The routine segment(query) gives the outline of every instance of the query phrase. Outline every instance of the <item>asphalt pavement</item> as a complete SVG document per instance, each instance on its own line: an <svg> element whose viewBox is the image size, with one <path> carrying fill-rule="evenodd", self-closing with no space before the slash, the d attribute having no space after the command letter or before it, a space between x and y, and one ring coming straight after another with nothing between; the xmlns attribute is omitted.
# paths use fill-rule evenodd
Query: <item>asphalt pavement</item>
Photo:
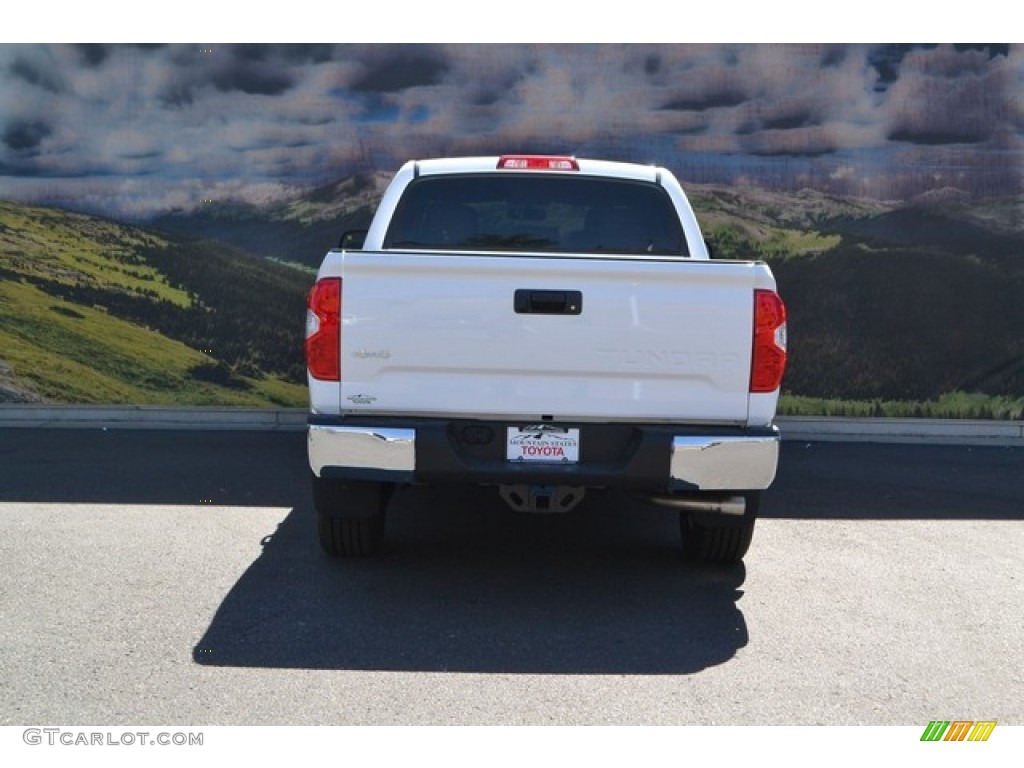
<svg viewBox="0 0 1024 768"><path fill-rule="evenodd" d="M1020 572L1024 547L1024 450L1016 448L787 442L745 564L730 568L699 568L681 562L675 516L613 493L593 493L569 515L519 515L507 510L490 489L406 489L389 508L389 551L374 561L333 562L321 554L316 543L302 432L174 431L15 428L0 432L0 724L424 724L921 725L938 719L995 719L1001 724L1024 724L1024 586Z"/></svg>

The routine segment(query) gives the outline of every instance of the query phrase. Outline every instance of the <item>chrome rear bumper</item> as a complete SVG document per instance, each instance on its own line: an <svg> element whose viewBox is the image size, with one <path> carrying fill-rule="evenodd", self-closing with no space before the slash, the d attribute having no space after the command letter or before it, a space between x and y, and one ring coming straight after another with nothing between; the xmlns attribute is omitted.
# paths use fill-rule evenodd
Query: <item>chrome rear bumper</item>
<svg viewBox="0 0 1024 768"><path fill-rule="evenodd" d="M321 476L324 467L335 467L394 476L395 481L412 481L415 470L415 429L355 427L315 425L310 424L308 431L308 453L310 466L315 475Z"/></svg>
<svg viewBox="0 0 1024 768"><path fill-rule="evenodd" d="M746 434L712 435L672 435L669 445L668 478L663 476L665 491L708 491L761 490L769 487L774 480L778 461L780 437L775 427ZM308 431L308 452L310 467L316 476L330 476L398 482L412 482L429 478L417 477L417 428L310 424ZM465 482L472 483L478 481L470 466L466 465ZM614 485L619 478L605 476L601 485ZM549 465L541 465L536 471L557 471ZM432 453L438 443L426 443ZM494 482L492 478L481 482Z"/></svg>
<svg viewBox="0 0 1024 768"><path fill-rule="evenodd" d="M777 468L780 437L777 429L773 429L773 434L752 436L677 436L673 438L670 465L670 476L673 486L695 487L700 490L760 490L768 488L774 480Z"/></svg>

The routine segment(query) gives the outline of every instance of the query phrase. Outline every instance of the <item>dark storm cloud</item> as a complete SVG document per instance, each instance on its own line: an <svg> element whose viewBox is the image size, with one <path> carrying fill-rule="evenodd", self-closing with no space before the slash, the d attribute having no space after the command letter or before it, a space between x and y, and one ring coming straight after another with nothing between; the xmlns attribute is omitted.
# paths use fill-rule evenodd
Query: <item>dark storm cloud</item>
<svg viewBox="0 0 1024 768"><path fill-rule="evenodd" d="M750 146L746 148L750 155L757 157L778 157L813 158L827 156L835 153L837 149L831 145L809 142L801 146L793 144L783 145L777 143L763 146Z"/></svg>
<svg viewBox="0 0 1024 768"><path fill-rule="evenodd" d="M734 107L743 104L748 98L739 88L726 88L722 90L709 92L698 96L685 96L672 99L660 105L659 109L673 111L694 111L699 112L712 109Z"/></svg>
<svg viewBox="0 0 1024 768"><path fill-rule="evenodd" d="M934 146L950 144L975 144L984 142L989 138L987 129L980 126L965 125L961 131L949 128L921 126L917 127L911 126L900 127L891 131L887 134L888 140L892 141Z"/></svg>
<svg viewBox="0 0 1024 768"><path fill-rule="evenodd" d="M649 108L667 112L698 113L737 107L749 101L755 89L755 79L745 72L734 48L702 45L660 46L646 51L641 47L626 46L615 54L628 60L621 80L616 80L606 71L598 75L609 79L623 87L631 80L650 95Z"/></svg>
<svg viewBox="0 0 1024 768"><path fill-rule="evenodd" d="M805 112L797 112L789 114L782 114L772 117L766 118L762 123L762 128L766 130L790 130L815 126L821 122L809 113Z"/></svg>
<svg viewBox="0 0 1024 768"><path fill-rule="evenodd" d="M128 148L116 152L116 156L120 159L141 161L142 160L156 160L162 157L164 153L160 150L156 149L134 149Z"/></svg>
<svg viewBox="0 0 1024 768"><path fill-rule="evenodd" d="M41 88L52 93L61 93L64 89L62 79L59 73L48 67L19 56L10 64L9 71L14 77L30 85Z"/></svg>
<svg viewBox="0 0 1024 768"><path fill-rule="evenodd" d="M438 85L449 71L449 63L440 52L427 48L409 50L404 47L396 47L366 63L364 71L350 85L351 91L370 93L397 93L414 87Z"/></svg>
<svg viewBox="0 0 1024 768"><path fill-rule="evenodd" d="M917 51L933 51L940 47L936 44L888 44L873 47L868 51L867 62L876 71L877 79L873 89L877 92L884 92L899 79L904 59L911 53ZM1009 57L1009 44L955 44L951 47L958 53L984 52L989 60L998 56Z"/></svg>
<svg viewBox="0 0 1024 768"><path fill-rule="evenodd" d="M812 158L833 154L839 149L830 131L809 114L800 112L787 115L783 114L757 121L757 125L744 130L742 125L736 132L740 152L757 157L779 157Z"/></svg>
<svg viewBox="0 0 1024 768"><path fill-rule="evenodd" d="M746 120L736 126L734 133L738 136L748 136L756 134L761 128L761 123L757 120Z"/></svg>
<svg viewBox="0 0 1024 768"><path fill-rule="evenodd" d="M238 93L263 96L281 96L296 84L295 70L284 61L289 56L280 47L271 45L240 44L236 45L212 45L208 47L178 46L171 51L168 62L169 76L155 94L158 102L167 108L182 109L195 105L198 93L209 85L219 93Z"/></svg>
<svg viewBox="0 0 1024 768"><path fill-rule="evenodd" d="M335 46L331 44L302 44L235 44L227 46L215 46L217 50L226 49L237 61L258 62L275 62L286 65L320 64L334 59Z"/></svg>
<svg viewBox="0 0 1024 768"><path fill-rule="evenodd" d="M1010 44L954 44L954 48L957 52L976 51L980 51L985 52L990 60L998 56L1009 57Z"/></svg>
<svg viewBox="0 0 1024 768"><path fill-rule="evenodd" d="M319 64L332 61L335 54L335 47L331 44L285 44L280 47L282 58L291 64Z"/></svg>
<svg viewBox="0 0 1024 768"><path fill-rule="evenodd" d="M1004 140L1020 110L1020 78L1008 61L1008 47L1005 55L998 46L947 46L926 55L916 53L905 58L901 80L890 88L885 138L890 141L928 146L1000 143Z"/></svg>
<svg viewBox="0 0 1024 768"><path fill-rule="evenodd" d="M219 91L239 91L243 93L272 96L282 94L294 85L294 75L277 60L279 51L276 46L252 44L233 45L226 49L230 55L227 63L221 63L223 59L213 58L212 82Z"/></svg>
<svg viewBox="0 0 1024 768"><path fill-rule="evenodd" d="M99 67L107 60L109 53L108 46L101 44L76 44L75 47L78 53L81 63L88 67L93 68Z"/></svg>
<svg viewBox="0 0 1024 768"><path fill-rule="evenodd" d="M266 61L271 57L275 47L270 45L248 44L239 44L231 46L228 50L231 52L233 58L239 62L262 62Z"/></svg>
<svg viewBox="0 0 1024 768"><path fill-rule="evenodd" d="M193 88L190 84L176 83L172 83L159 91L156 95L157 101L165 107L172 109L182 109L191 106L194 102Z"/></svg>
<svg viewBox="0 0 1024 768"><path fill-rule="evenodd" d="M690 124L667 128L665 132L678 137L695 137L706 136L710 130L710 124L706 123L692 123Z"/></svg>
<svg viewBox="0 0 1024 768"><path fill-rule="evenodd" d="M846 61L847 51L845 47L837 45L827 46L823 52L820 59L820 66L823 68L829 68L838 67Z"/></svg>
<svg viewBox="0 0 1024 768"><path fill-rule="evenodd" d="M514 94L518 86L525 79L523 73L516 71L504 71L483 75L478 75L470 87L470 95L466 103L478 107L488 107L507 102L510 94Z"/></svg>
<svg viewBox="0 0 1024 768"><path fill-rule="evenodd" d="M867 62L876 72L877 80L874 86L874 91L883 92L899 79L900 69L903 60L907 54L916 49L934 49L938 45L902 44L887 44L871 48L867 55Z"/></svg>
<svg viewBox="0 0 1024 768"><path fill-rule="evenodd" d="M36 149L44 139L52 133L52 128L45 122L38 120L15 120L7 125L3 134L3 143L10 149L17 152Z"/></svg>
<svg viewBox="0 0 1024 768"><path fill-rule="evenodd" d="M474 107L490 107L502 101L506 93L505 89L482 87L472 93L469 104Z"/></svg>
<svg viewBox="0 0 1024 768"><path fill-rule="evenodd" d="M288 73L269 66L252 66L252 62L235 61L237 62L215 72L211 79L218 91L239 91L243 93L269 96L280 95L293 86L294 80Z"/></svg>
<svg viewBox="0 0 1024 768"><path fill-rule="evenodd" d="M168 63L171 75L156 93L157 101L167 107L177 109L188 108L196 103L197 93L207 86L211 86L221 93L238 93L262 96L281 96L296 86L301 76L300 71L303 66L321 64L333 61L336 46L329 44L211 44L200 49L194 46L177 46L173 48Z"/></svg>

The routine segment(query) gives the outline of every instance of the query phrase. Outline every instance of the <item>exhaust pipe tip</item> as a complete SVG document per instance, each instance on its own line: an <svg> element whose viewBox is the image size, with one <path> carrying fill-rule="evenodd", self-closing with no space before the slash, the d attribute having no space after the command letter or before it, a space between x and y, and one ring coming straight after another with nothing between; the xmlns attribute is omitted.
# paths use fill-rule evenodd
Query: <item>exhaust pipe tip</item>
<svg viewBox="0 0 1024 768"><path fill-rule="evenodd" d="M741 495L717 496L679 494L668 496L656 496L648 497L651 502L657 505L667 507L680 512L692 512L724 516L732 518L739 518L744 516L747 510L747 498Z"/></svg>

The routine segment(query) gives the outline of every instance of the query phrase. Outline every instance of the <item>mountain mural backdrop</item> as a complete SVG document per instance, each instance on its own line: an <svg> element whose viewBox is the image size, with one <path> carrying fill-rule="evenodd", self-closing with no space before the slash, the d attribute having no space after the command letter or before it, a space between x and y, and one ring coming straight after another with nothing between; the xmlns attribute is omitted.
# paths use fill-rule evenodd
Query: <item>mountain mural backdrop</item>
<svg viewBox="0 0 1024 768"><path fill-rule="evenodd" d="M766 258L790 309L791 364L783 387L790 412L906 413L1019 418L1024 410L1024 164L1024 58L1019 47L1005 44L807 45L201 45L0 45L0 401L303 405L301 349L303 303L315 266L344 230L365 225L391 173L409 157L544 152L663 164L683 180L718 258Z"/></svg>

